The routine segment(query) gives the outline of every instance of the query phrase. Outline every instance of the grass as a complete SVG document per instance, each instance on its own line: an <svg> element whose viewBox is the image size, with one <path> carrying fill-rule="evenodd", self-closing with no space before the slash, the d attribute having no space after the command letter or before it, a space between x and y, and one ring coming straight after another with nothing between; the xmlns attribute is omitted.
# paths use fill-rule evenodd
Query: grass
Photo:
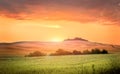
<svg viewBox="0 0 120 74"><path fill-rule="evenodd" d="M5 58L0 58L0 74L120 74L120 55L118 54L101 54L97 55L98 54L94 55L77 55L61 56L52 56L36 57L21 57Z"/></svg>

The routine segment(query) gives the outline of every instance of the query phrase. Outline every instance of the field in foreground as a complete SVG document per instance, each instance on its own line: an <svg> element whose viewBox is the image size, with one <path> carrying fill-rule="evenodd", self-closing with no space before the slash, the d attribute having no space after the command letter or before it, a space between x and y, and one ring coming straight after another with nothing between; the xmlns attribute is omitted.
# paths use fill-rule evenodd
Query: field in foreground
<svg viewBox="0 0 120 74"><path fill-rule="evenodd" d="M118 54L103 54L105 55L99 54L101 55L78 55L74 56L76 55L64 56L52 56L36 57L21 57L5 58L0 58L0 74L120 74L120 55Z"/></svg>

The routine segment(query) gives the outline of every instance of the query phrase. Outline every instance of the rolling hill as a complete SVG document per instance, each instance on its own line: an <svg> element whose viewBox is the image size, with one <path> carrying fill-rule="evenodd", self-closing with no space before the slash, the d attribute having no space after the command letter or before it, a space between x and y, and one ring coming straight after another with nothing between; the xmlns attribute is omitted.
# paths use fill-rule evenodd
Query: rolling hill
<svg viewBox="0 0 120 74"><path fill-rule="evenodd" d="M116 53L120 52L120 45L102 44L104 43L102 43L92 42L85 39L79 38L76 38L72 39L67 39L62 42L47 42L31 41L23 41L19 42L7 43L0 43L0 55L24 55L34 51L41 51L47 53L47 54L52 53L59 49L63 49L69 51L77 50L82 51L87 49L90 50L94 48L105 49L109 51L111 53Z"/></svg>

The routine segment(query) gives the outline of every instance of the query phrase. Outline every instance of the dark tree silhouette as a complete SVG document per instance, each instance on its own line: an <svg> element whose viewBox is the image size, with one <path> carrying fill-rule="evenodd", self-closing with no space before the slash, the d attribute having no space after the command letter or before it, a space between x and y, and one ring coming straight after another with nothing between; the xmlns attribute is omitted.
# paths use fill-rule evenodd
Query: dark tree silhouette
<svg viewBox="0 0 120 74"><path fill-rule="evenodd" d="M36 57L41 56L45 56L46 54L39 51L35 51L35 52L30 53L27 55L24 56L26 57Z"/></svg>
<svg viewBox="0 0 120 74"><path fill-rule="evenodd" d="M75 50L74 50L71 52L61 49L58 49L55 53L49 54L53 56L56 55L76 55L89 54L108 54L108 51L104 49L101 51L100 49L96 48L94 49L90 50L92 51L86 50L84 50L81 54L81 51Z"/></svg>
<svg viewBox="0 0 120 74"><path fill-rule="evenodd" d="M66 51L62 49L59 49L54 53L50 55L71 55L72 53L68 51Z"/></svg>
<svg viewBox="0 0 120 74"><path fill-rule="evenodd" d="M101 50L97 48L93 49L92 48L91 54L101 54Z"/></svg>
<svg viewBox="0 0 120 74"><path fill-rule="evenodd" d="M100 52L103 54L108 54L108 51L104 49Z"/></svg>
<svg viewBox="0 0 120 74"><path fill-rule="evenodd" d="M74 50L73 51L73 55L80 55L82 53L80 51Z"/></svg>
<svg viewBox="0 0 120 74"><path fill-rule="evenodd" d="M92 53L88 50L85 50L84 49L83 54L89 54Z"/></svg>

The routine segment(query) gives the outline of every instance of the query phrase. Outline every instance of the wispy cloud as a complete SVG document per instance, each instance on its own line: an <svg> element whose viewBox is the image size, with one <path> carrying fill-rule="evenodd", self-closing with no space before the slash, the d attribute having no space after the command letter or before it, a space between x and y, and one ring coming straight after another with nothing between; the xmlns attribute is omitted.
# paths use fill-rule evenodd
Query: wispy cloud
<svg viewBox="0 0 120 74"><path fill-rule="evenodd" d="M29 17L30 19L34 17L33 16L41 19L45 19L45 17L48 17L48 20L66 20L72 21L87 22L92 22L102 20L112 22L110 23L120 24L120 12L120 0L0 0L0 16L1 14L10 18L23 19L25 19ZM51 27L58 28L58 26L57 26L53 26ZM24 18L23 14L26 15ZM50 27L52 26L47 26ZM60 13L62 14L59 14Z"/></svg>

